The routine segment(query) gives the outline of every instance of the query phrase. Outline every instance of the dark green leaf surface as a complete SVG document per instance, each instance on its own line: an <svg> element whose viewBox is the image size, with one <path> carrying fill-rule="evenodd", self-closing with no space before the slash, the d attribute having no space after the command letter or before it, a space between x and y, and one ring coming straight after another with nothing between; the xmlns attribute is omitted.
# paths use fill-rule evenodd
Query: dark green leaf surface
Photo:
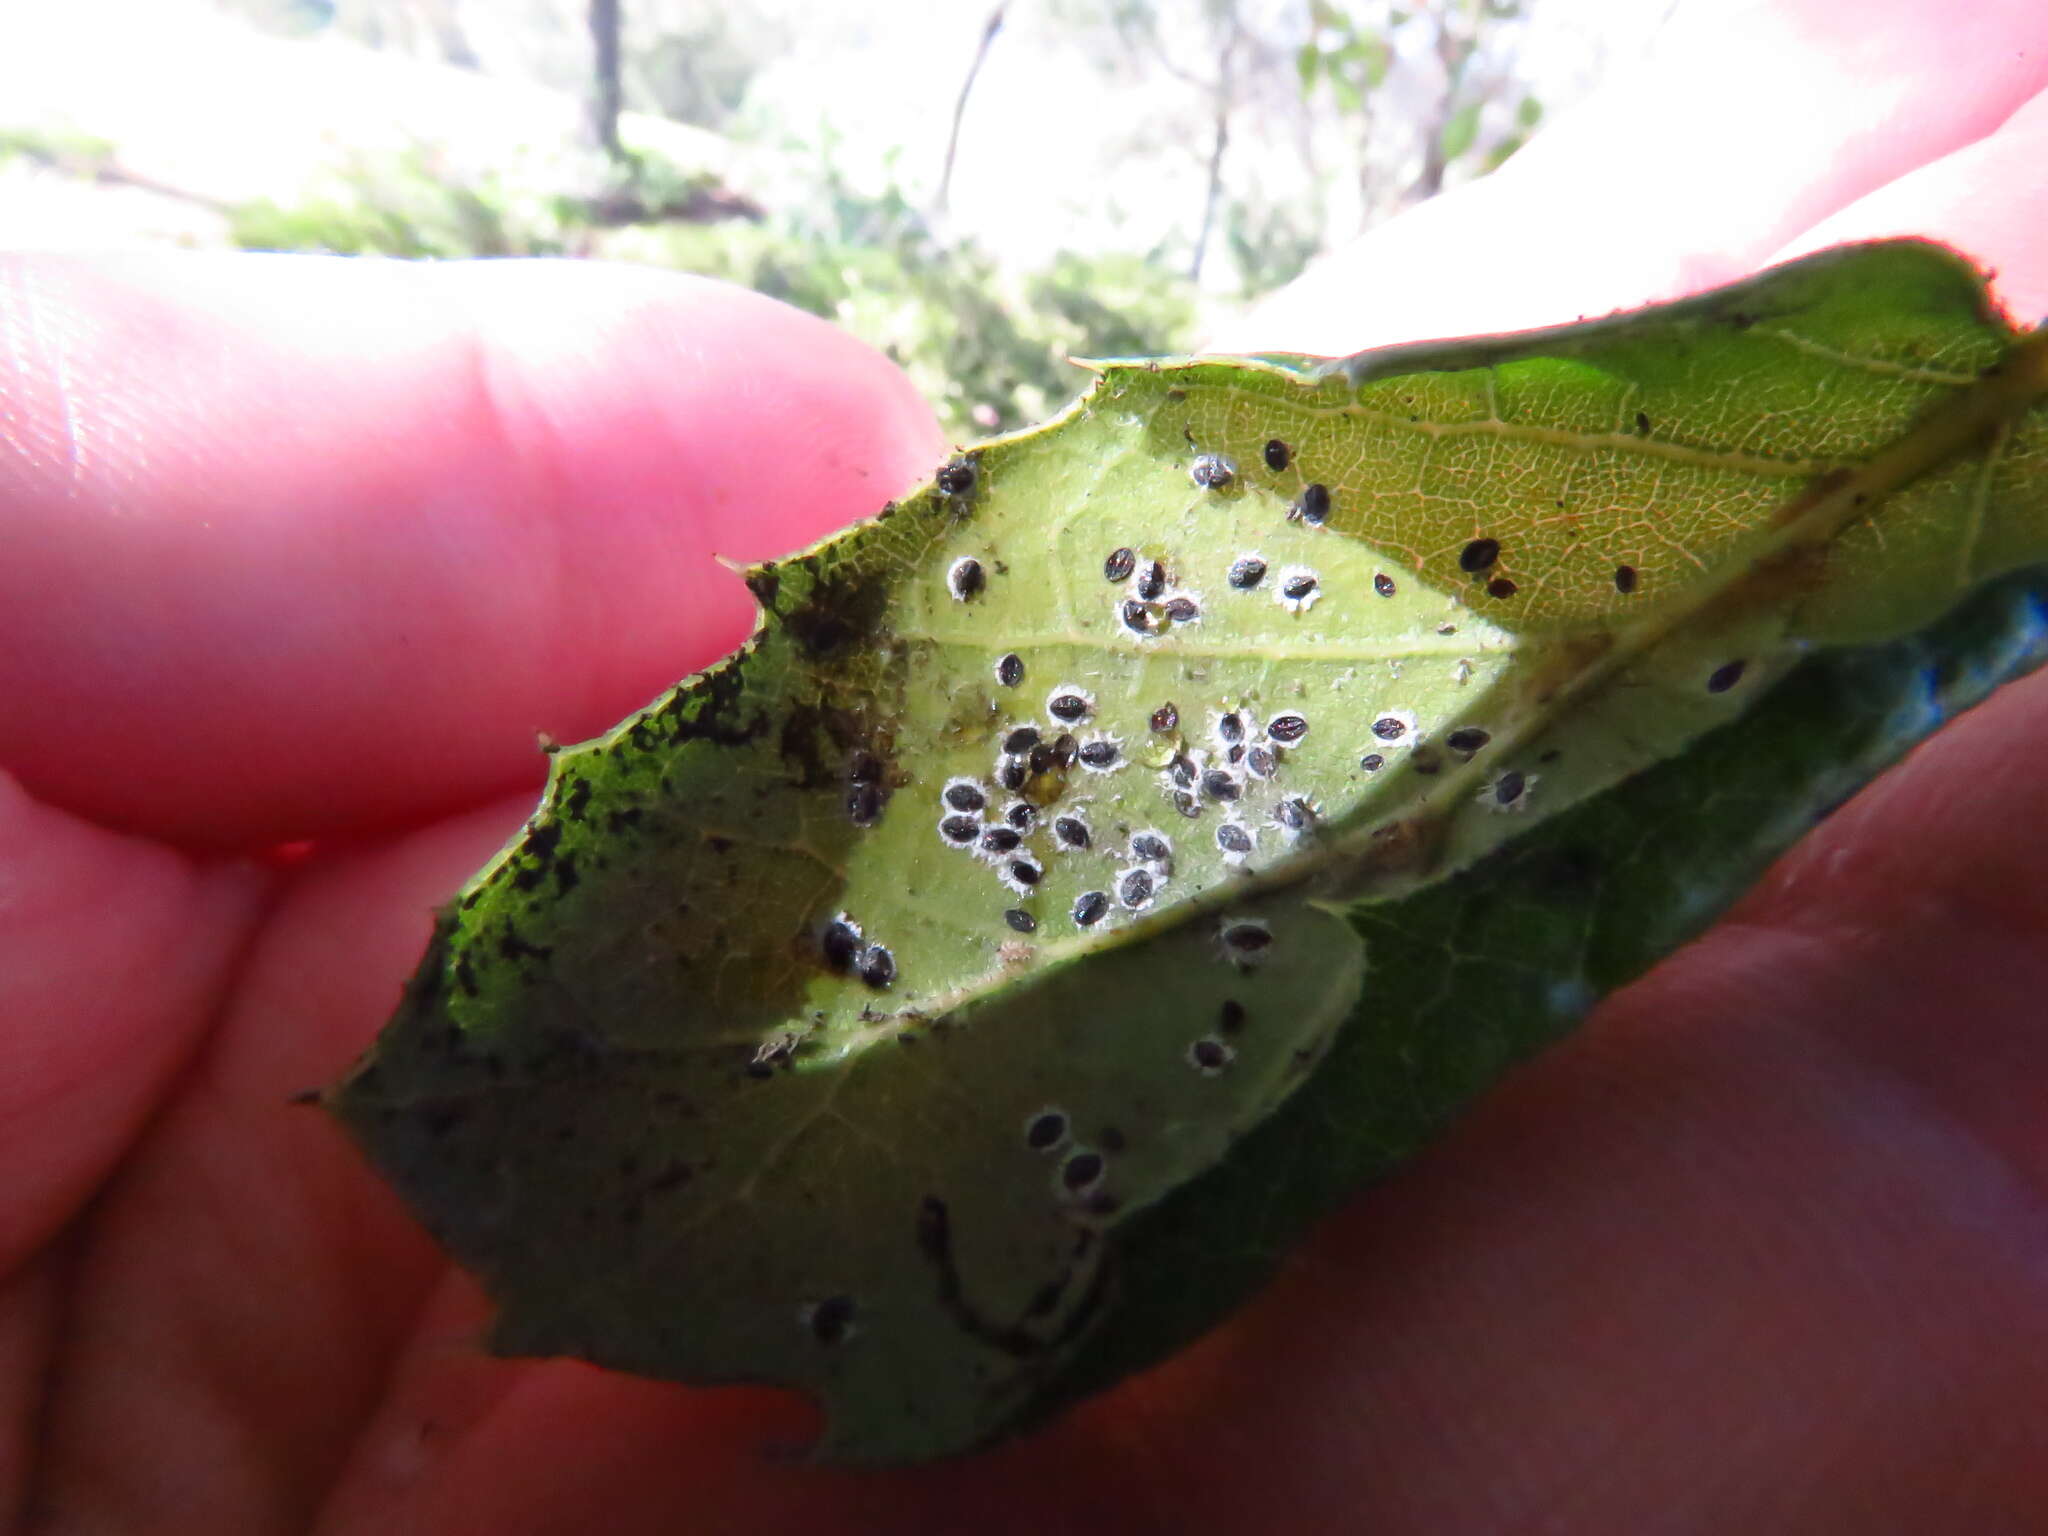
<svg viewBox="0 0 2048 1536"><path fill-rule="evenodd" d="M497 1348L562 1354L683 1381L782 1381L825 1400L828 1454L896 1460L966 1448L1180 1344L1243 1297L1311 1220L1415 1146L1462 1102L1710 919L1794 836L1953 709L2039 659L2039 594L2018 571L2048 559L2048 359L1990 312L1975 274L1938 248L1905 243L1832 251L1695 300L1547 333L1377 352L1325 367L1289 358L1116 364L1056 423L975 449L882 518L750 577L765 619L748 649L556 762L536 818L451 906L391 1028L330 1102L432 1228L502 1302Z"/></svg>

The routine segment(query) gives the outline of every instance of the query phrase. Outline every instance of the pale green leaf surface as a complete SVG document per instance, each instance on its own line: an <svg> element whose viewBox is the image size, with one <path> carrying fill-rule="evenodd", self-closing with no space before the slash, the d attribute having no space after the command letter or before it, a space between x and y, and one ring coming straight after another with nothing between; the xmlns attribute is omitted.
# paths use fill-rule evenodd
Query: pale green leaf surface
<svg viewBox="0 0 2048 1536"><path fill-rule="evenodd" d="M1174 1347L1255 1287L1285 1243L1361 1178L1382 1170L1500 1072L1703 923L1815 815L1990 682L2038 661L2033 589L1983 583L2048 556L2048 425L2039 342L2017 343L1964 263L1904 242L1829 252L1700 299L1549 333L1374 352L1327 367L1286 359L1116 364L1055 424L979 447L885 517L750 577L766 617L750 647L592 743L559 753L534 822L451 906L391 1028L331 1101L380 1166L503 1305L495 1344L691 1381L783 1381L824 1399L830 1454L891 1460L963 1449ZM1754 725L1791 699L1812 717L1791 743ZM1003 752L1029 726L1060 761ZM948 846L948 816L974 823L974 848ZM860 930L851 955L831 949L838 918ZM1945 685L1927 681L1943 656L1968 661ZM965 784L987 801L958 811L943 796Z"/></svg>

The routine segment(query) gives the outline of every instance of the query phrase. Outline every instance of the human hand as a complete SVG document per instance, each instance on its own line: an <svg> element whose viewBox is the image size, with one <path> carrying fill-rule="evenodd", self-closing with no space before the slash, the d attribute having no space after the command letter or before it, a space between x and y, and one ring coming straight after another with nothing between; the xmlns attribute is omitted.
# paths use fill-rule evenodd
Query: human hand
<svg viewBox="0 0 2048 1536"><path fill-rule="evenodd" d="M876 506L941 461L938 431L895 372L822 324L715 286L618 269L145 259L0 267L1 761L26 788L0 796L0 1002L11 1058L0 1091L0 1482L62 1529L239 1531L1078 1530L2039 1528L2048 1518L2040 1381L2048 1358L2041 933L2048 887L2024 834L2047 809L2048 678L2013 687L1945 732L1808 840L1726 923L1601 1009L1577 1037L1507 1083L1409 1172L1356 1200L1241 1317L1172 1361L1016 1446L933 1468L853 1475L764 1457L808 1433L807 1409L775 1392L691 1392L559 1362L494 1362L475 1347L486 1311L325 1119L285 1100L341 1071L386 1016L439 903L521 822L539 778L535 731L570 740L604 727L743 633L747 599L704 555L771 555ZM1857 13L1856 59L1882 110L1845 85L1793 149L1751 122L1792 192L1726 181L1635 236L1636 266L1599 244L1611 293L1558 306L1568 264L1521 266L1526 240L1487 246L1486 286L1423 283L1503 224L1478 187L1348 253L1348 292L1435 302L1426 330L1549 322L1721 278L1873 207L1992 258L2022 314L2048 309L2040 203L1998 245L1972 187L2033 188L2048 157L2048 38L2035 20L2034 77L2009 76L1983 22L1900 5ZM1233 339L1334 351L1390 339L1393 314L1323 295L1316 331ZM1822 96L1837 38L1820 29L1774 64ZM1637 145L1660 140L1655 74L1638 92ZM1569 196L1588 162L1551 155L1551 199ZM1547 201L1533 171L1506 185L1521 209ZM223 856L306 840L292 858Z"/></svg>

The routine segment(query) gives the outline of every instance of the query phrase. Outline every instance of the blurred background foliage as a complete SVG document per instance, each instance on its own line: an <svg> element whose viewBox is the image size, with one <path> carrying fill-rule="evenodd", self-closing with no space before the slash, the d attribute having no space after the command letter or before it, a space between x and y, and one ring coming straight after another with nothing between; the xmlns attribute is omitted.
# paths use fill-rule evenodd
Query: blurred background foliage
<svg viewBox="0 0 2048 1536"><path fill-rule="evenodd" d="M1190 351L1217 317L1290 280L1320 255L1398 211L1492 169L1651 30L1624 0L1019 0L830 7L787 0L80 0L0 25L0 238L17 245L146 241L421 259L481 256L603 257L726 278L839 322L905 366L961 441L1038 420L1082 382L1066 359Z"/></svg>

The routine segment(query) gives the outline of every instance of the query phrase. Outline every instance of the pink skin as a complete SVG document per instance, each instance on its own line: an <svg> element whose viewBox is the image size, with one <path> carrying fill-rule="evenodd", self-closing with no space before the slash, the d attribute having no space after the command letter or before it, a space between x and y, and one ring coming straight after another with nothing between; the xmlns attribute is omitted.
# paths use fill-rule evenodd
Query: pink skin
<svg viewBox="0 0 2048 1536"><path fill-rule="evenodd" d="M0 849L0 1514L107 1532L985 1531L2016 1530L2048 1527L2048 1035L2048 883L2032 832L2048 818L2048 677L2017 685L1942 733L1790 855L1727 922L1604 1006L1577 1038L1511 1079L1404 1175L1357 1198L1238 1319L1174 1360L1016 1446L930 1470L857 1476L763 1459L814 1425L803 1403L775 1392L686 1392L565 1363L496 1363L473 1348L483 1308L324 1119L283 1100L338 1073L375 1031L422 946L429 911L520 822L538 780L534 733L588 734L730 646L746 622L743 594L707 557L771 555L868 511L938 465L946 444L900 374L831 328L754 297L670 275L550 264L411 268L274 259L145 257L0 264ZM1641 76L1561 124L1508 173L1387 227L1226 338L1228 345L1322 349L1571 318L1735 275L1779 253L1868 233L1928 232L1985 257L2018 314L2048 312L2048 17L2035 4L1799 3L1705 10ZM294 861L236 855L296 840L316 845Z"/></svg>

